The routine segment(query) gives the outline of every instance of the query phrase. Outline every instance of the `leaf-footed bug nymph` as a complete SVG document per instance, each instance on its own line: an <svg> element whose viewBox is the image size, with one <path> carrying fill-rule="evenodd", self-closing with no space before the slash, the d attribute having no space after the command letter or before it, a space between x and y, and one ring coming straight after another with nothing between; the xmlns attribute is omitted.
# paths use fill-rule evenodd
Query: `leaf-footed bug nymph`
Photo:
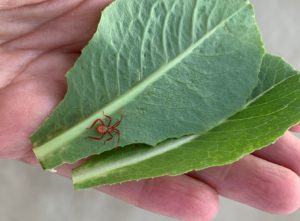
<svg viewBox="0 0 300 221"><path fill-rule="evenodd" d="M122 114L120 120L116 121L111 127L112 120L111 116L107 115L103 112L103 115L109 120L107 126L104 122L104 121L99 118L94 121L90 128L93 128L96 124L100 123L100 125L99 125L95 128L96 130L100 135L100 137L93 137L89 136L88 138L99 141L103 139L106 134L108 134L110 137L105 140L104 143L105 144L109 141L113 139L113 133L117 135L118 137L117 145L119 145L120 141L120 132L118 128L117 128L121 123L123 119L123 115Z"/></svg>

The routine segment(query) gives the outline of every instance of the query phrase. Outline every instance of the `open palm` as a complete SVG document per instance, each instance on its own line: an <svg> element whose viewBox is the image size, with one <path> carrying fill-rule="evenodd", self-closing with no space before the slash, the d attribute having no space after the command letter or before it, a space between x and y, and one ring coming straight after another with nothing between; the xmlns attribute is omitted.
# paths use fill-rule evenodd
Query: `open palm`
<svg viewBox="0 0 300 221"><path fill-rule="evenodd" d="M101 11L111 0L40 0L12 1L0 0L0 156L4 158L21 160L31 164L37 164L29 138L30 134L35 130L63 97L66 90L65 72L74 64L81 51L95 31ZM300 142L291 132L287 132L276 144L248 156L236 163L228 166L213 168L176 177L165 177L137 182L130 182L120 185L98 188L101 190L143 208L162 214L185 220L209 220L217 214L219 194L269 212L283 214L292 212L300 207ZM63 167L59 173L69 176L69 168ZM300 131L299 127L294 127L295 131Z"/></svg>

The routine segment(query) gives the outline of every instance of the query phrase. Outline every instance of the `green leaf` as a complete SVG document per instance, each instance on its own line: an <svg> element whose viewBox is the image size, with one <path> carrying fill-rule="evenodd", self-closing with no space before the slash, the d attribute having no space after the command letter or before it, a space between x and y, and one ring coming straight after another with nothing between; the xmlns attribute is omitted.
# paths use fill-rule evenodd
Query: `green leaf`
<svg viewBox="0 0 300 221"><path fill-rule="evenodd" d="M260 96L266 91L271 89L275 85L280 82L289 77L298 73L297 70L295 70L287 63L281 58L268 54L266 54L263 59L263 61L259 75L259 78L258 83L256 87L253 91L251 97L249 98L249 102L258 96Z"/></svg>
<svg viewBox="0 0 300 221"><path fill-rule="evenodd" d="M87 129L98 118L103 118L103 111L116 121L123 115L124 119L118 128L121 132L120 146L142 143L153 146L169 138L177 138L187 135L204 133L237 112L245 105L250 94L257 84L257 77L264 53L260 34L257 28L252 7L247 0L221 1L217 0L116 0L104 11L97 31L74 66L67 74L68 90L66 97L49 118L32 137L34 152L45 169L51 169L66 162L72 163L80 159L112 149L117 145L117 137L106 144L86 138L91 135L97 136L95 129ZM103 140L108 139L108 134Z"/></svg>
<svg viewBox="0 0 300 221"><path fill-rule="evenodd" d="M241 111L211 130L201 135L186 136L179 139L175 139L164 142L154 147L150 147L142 145L137 145L115 151L104 153L94 158L73 171L73 181L76 189L88 188L99 185L119 183L131 180L136 180L166 175L178 175L192 170L201 169L213 166L219 166L233 162L250 153L274 142L290 127L300 121L300 75L280 58L266 55L264 59L259 77L259 85L254 91L252 98L247 106Z"/></svg>

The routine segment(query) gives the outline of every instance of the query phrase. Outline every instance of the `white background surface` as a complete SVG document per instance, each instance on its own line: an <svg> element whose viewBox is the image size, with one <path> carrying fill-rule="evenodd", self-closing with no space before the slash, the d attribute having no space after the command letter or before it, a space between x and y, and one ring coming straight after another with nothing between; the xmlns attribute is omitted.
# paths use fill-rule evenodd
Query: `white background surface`
<svg viewBox="0 0 300 221"><path fill-rule="evenodd" d="M175 219L163 217L134 207L94 190L74 192L72 186L71 181L53 174L13 161L2 161L0 163L0 221L60 221L64 220L69 221L117 221L121 220L126 221L170 221ZM300 69L300 25L299 18L300 4L300 0L253 0L256 9L258 22L262 32L265 41L266 47L271 53L282 56L297 68ZM289 216L276 216L264 213L241 204L221 198L220 212L215 221L300 221L300 211Z"/></svg>

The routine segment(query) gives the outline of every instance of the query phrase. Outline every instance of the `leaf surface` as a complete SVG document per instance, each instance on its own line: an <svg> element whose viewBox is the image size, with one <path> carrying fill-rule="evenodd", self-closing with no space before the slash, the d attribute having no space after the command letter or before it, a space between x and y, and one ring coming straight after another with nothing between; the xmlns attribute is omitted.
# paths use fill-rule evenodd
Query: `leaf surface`
<svg viewBox="0 0 300 221"><path fill-rule="evenodd" d="M257 87L253 92L252 97L244 109L216 127L207 132L200 135L185 136L179 139L174 139L166 141L154 147L142 145L135 145L115 151L107 152L93 158L78 168L73 171L73 182L76 189L86 188L101 185L119 183L131 180L137 180L166 175L177 175L185 173L192 170L197 170L215 166L219 166L233 162L250 153L274 142L290 127L294 125L300 121L300 75L280 58L269 55L265 55L259 76L259 83Z"/></svg>
<svg viewBox="0 0 300 221"><path fill-rule="evenodd" d="M97 31L74 66L67 74L68 90L65 98L47 120L32 137L34 152L44 168L48 170L64 163L73 163L83 158L115 148L118 140L115 135L113 140L105 144L103 141L109 139L107 134L101 142L86 138L90 136L99 137L94 128L88 129L97 118L105 119L102 113L110 115L115 123L123 114L124 118L118 128L121 132L120 147L140 143L154 146L169 138L177 138L188 135L205 133L240 110L257 84L257 77L264 52L260 34L257 28L252 7L247 0L234 0L228 1L212 0L116 0L104 11Z"/></svg>

